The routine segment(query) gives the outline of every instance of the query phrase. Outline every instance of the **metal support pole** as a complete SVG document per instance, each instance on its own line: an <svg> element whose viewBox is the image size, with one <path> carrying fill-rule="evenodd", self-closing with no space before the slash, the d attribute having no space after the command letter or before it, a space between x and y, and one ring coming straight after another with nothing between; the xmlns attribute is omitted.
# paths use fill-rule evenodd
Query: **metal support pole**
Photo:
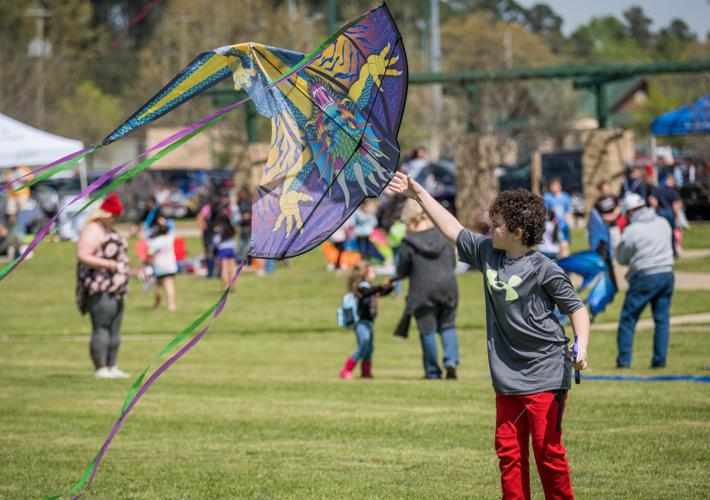
<svg viewBox="0 0 710 500"><path fill-rule="evenodd" d="M541 155L540 151L536 151L532 153L531 162L531 189L532 193L539 195L541 194L541 187L542 165Z"/></svg>
<svg viewBox="0 0 710 500"><path fill-rule="evenodd" d="M327 22L328 36L336 31L337 23L337 0L328 0L327 7Z"/></svg>
<svg viewBox="0 0 710 500"><path fill-rule="evenodd" d="M606 128L608 119L608 112L606 100L606 95L604 91L604 85L601 83L595 83L593 87L596 99L596 112L598 124L598 128Z"/></svg>
<svg viewBox="0 0 710 500"><path fill-rule="evenodd" d="M430 144L430 159L434 161L438 160L441 148L441 129L442 103L442 84L434 84L432 87L432 99L433 123ZM431 59L430 70L434 73L440 72L440 61L441 57L439 25L440 20L439 15L439 0L431 0L430 8L431 16L430 20L431 24Z"/></svg>

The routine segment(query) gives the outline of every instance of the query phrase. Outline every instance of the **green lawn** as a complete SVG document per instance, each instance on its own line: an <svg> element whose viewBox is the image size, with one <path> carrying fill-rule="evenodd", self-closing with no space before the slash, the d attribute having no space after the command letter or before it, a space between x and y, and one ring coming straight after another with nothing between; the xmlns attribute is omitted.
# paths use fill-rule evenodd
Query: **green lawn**
<svg viewBox="0 0 710 500"><path fill-rule="evenodd" d="M688 250L710 249L710 222L706 221L692 221L690 229L683 230L682 248ZM586 232L586 228L574 228L572 231L572 243L571 248L574 253L588 248Z"/></svg>
<svg viewBox="0 0 710 500"><path fill-rule="evenodd" d="M675 266L675 270L680 271L693 272L697 272L710 273L710 256L704 256L706 257L691 258L685 259L683 258L676 260Z"/></svg>
<svg viewBox="0 0 710 500"><path fill-rule="evenodd" d="M497 462L493 448L494 402L486 359L481 277L475 274L460 275L461 299L459 318L462 363L458 382L421 381L420 350L415 332L408 341L390 336L402 308L402 298L383 298L377 328L374 381L341 382L336 376L343 360L354 348L353 335L335 327L335 310L343 293L344 279L326 273L319 252L312 252L264 279L247 273L240 279L227 307L199 345L161 378L136 407L112 445L87 498L491 498L499 497ZM35 498L64 490L78 480L110 429L132 380L97 380L92 377L87 346L89 319L79 316L73 301L74 245L49 243L40 246L35 256L0 285L0 375L3 381L0 402L0 498ZM578 498L705 498L710 484L708 461L710 391L705 383L621 383L586 381L571 391L564 435ZM134 282L128 299L120 364L136 376L155 352L217 299L219 283L189 276L178 277L178 312L150 311L151 300ZM673 329L667 374L709 375L710 345L706 331ZM590 348L590 374L615 374L615 333L594 331ZM673 302L673 314L707 311L710 292L678 292ZM658 374L647 368L651 355L651 332L638 332L632 374ZM619 298L600 320L611 321L618 317ZM537 479L533 479L534 497L542 496Z"/></svg>
<svg viewBox="0 0 710 500"><path fill-rule="evenodd" d="M684 230L683 234L682 245L684 249L710 249L710 222L706 221L692 221L690 229Z"/></svg>

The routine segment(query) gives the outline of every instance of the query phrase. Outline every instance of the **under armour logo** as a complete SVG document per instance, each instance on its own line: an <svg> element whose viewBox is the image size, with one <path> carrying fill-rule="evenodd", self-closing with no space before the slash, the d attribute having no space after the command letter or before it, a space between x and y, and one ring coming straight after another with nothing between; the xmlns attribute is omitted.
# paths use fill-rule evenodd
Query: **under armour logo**
<svg viewBox="0 0 710 500"><path fill-rule="evenodd" d="M507 301L512 301L518 299L519 295L514 288L520 284L522 280L519 276L515 275L512 276L507 283L498 280L498 271L489 268L486 273L487 282L489 286L497 291L501 291L505 290L506 294L505 299Z"/></svg>

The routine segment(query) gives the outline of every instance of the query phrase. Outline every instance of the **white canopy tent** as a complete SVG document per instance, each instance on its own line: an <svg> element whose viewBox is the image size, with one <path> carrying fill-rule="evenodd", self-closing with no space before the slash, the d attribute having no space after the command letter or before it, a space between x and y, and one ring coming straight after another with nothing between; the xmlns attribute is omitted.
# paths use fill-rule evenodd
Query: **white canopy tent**
<svg viewBox="0 0 710 500"><path fill-rule="evenodd" d="M32 167L44 165L83 148L83 143L77 140L61 137L32 127L0 113L0 168L23 165Z"/></svg>
<svg viewBox="0 0 710 500"><path fill-rule="evenodd" d="M0 169L18 166L37 167L45 165L83 148L84 144L80 141L66 138L37 129L0 113ZM83 222L80 218L75 218L71 224L61 225L60 236L65 239L77 239L78 231ZM86 186L86 171L83 159L79 164L80 181L82 189ZM67 221L72 214L73 210L65 210L60 218L60 223ZM27 217L34 217L33 212L40 209L34 206ZM18 225L23 219L22 210L18 214ZM69 201L63 199L58 201L60 207Z"/></svg>

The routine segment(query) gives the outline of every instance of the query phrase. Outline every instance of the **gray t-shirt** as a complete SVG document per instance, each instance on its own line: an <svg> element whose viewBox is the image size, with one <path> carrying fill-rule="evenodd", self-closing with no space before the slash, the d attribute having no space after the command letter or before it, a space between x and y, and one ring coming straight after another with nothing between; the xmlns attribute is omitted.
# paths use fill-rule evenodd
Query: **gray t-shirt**
<svg viewBox="0 0 710 500"><path fill-rule="evenodd" d="M460 260L474 267L483 273L486 304L486 319L488 355L494 390L504 394L531 394L546 391L570 388L571 370L571 360L567 348L568 339L554 312L556 304L562 313L570 314L584 306L575 292L570 280L558 265L537 251L531 251L518 259L507 259L504 251L494 249L490 238L478 235L464 229L457 236L457 247Z"/></svg>

